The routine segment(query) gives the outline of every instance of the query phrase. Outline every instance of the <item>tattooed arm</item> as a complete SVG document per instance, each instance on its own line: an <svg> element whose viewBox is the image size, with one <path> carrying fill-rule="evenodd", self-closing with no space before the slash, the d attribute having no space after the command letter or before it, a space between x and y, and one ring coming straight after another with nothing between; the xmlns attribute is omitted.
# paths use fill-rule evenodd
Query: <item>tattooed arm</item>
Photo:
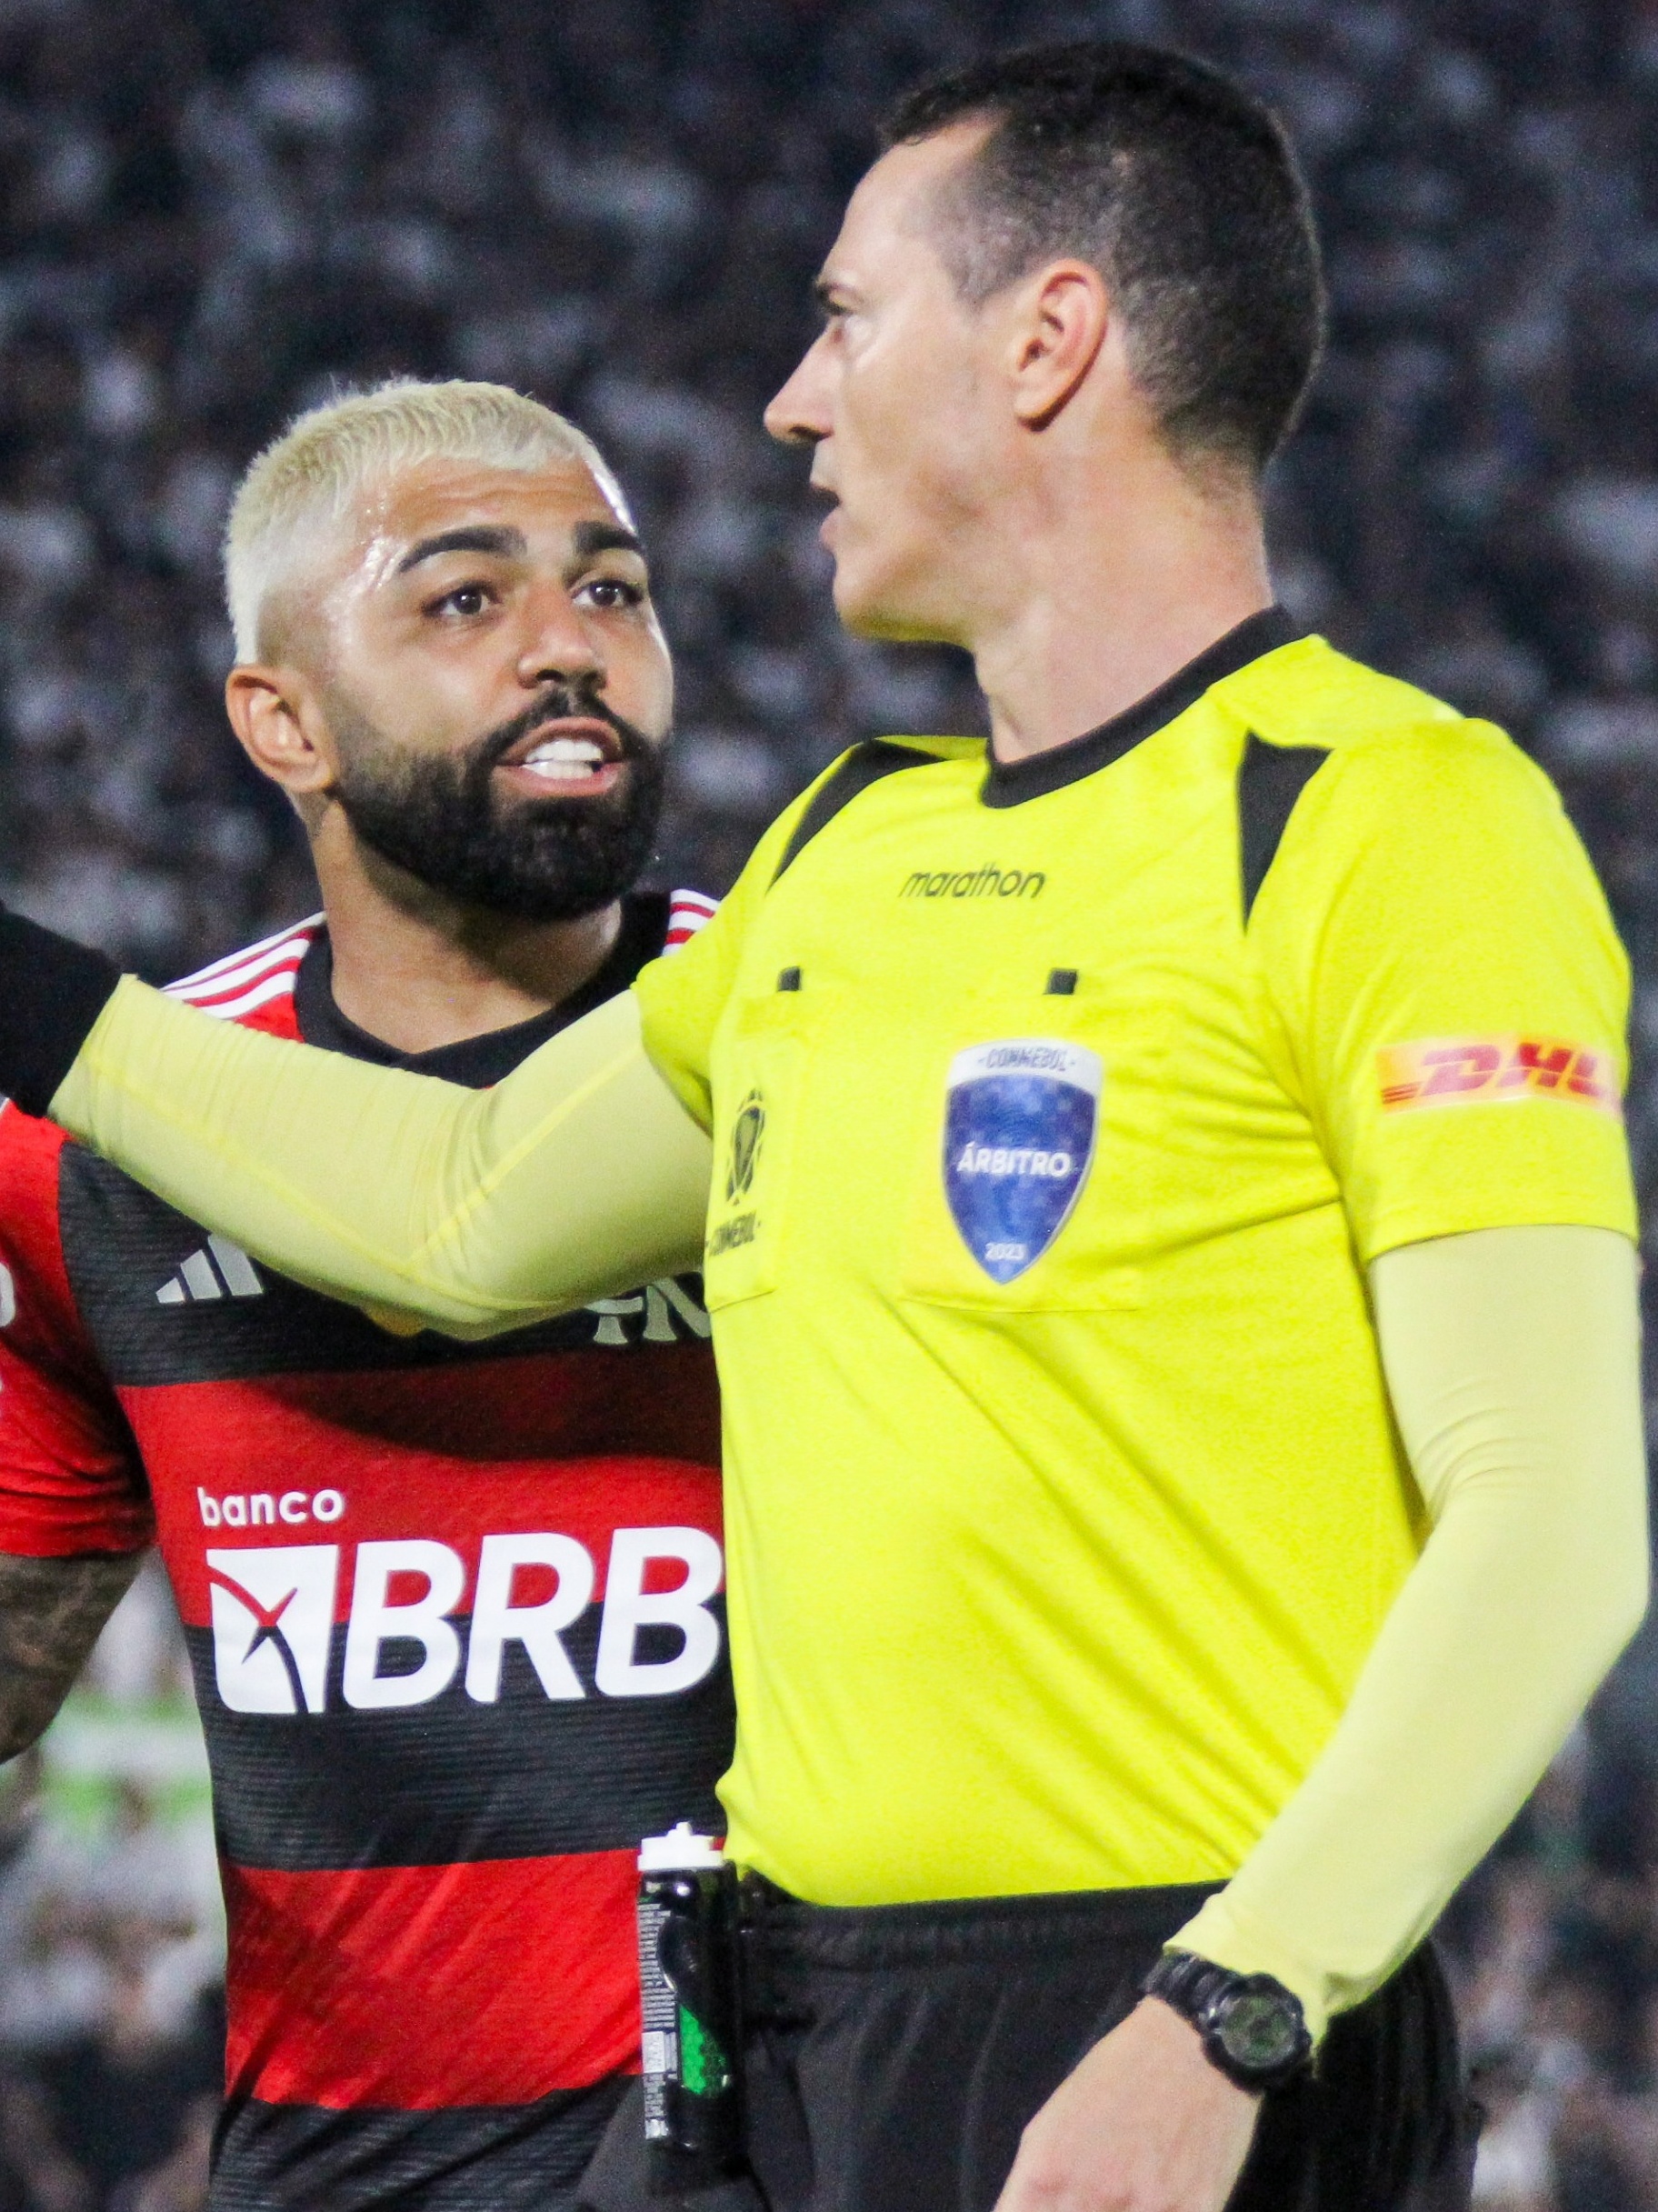
<svg viewBox="0 0 1658 2212"><path fill-rule="evenodd" d="M52 1720L85 1663L102 1627L135 1576L143 1553L130 1553L36 1558L0 1553L0 1761L10 1759L31 1746Z"/></svg>

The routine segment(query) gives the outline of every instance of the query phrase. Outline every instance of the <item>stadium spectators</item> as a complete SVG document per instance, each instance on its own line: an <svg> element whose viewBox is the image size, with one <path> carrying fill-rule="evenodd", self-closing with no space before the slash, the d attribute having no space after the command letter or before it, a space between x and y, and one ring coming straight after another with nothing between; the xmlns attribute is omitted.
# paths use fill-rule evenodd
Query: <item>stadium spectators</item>
<svg viewBox="0 0 1658 2212"><path fill-rule="evenodd" d="M651 543L681 672L680 739L664 877L722 886L764 819L844 744L871 730L971 726L973 693L950 656L885 653L839 632L799 465L764 438L759 409L800 349L810 278L881 108L907 76L982 45L1104 30L1180 42L1238 69L1281 105L1307 163L1329 252L1335 335L1304 429L1277 474L1274 526L1283 597L1337 642L1508 725L1550 766L1590 842L1638 969L1632 1135L1645 1191L1658 1183L1658 193L1648 150L1658 116L1658 5L1595 0L617 0L603 10L454 0L0 0L0 889L9 900L161 976L190 968L313 905L298 836L227 737L218 696L230 644L217 595L217 538L230 486L251 450L334 381L404 370L501 377L573 412L616 458ZM1642 1647L1448 1927L1492 2120L1479 2185L1491 2212L1658 2212L1658 1658ZM185 2204L201 2153L190 1995L133 1996L202 1930L152 1898L138 1916L88 1903L85 1888L155 1848L75 1842L50 1815L0 1874L0 2207ZM52 2085L152 2061L157 2033L176 2069L175 2180L103 2180ZM114 1824L155 1836L138 1777ZM49 1742L48 1775L83 1753Z"/></svg>

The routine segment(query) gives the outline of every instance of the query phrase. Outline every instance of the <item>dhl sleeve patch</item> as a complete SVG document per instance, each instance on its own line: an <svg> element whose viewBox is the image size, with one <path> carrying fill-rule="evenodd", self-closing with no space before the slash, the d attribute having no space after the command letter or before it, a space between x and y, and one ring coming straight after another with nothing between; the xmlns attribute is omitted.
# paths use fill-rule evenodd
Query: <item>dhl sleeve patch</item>
<svg viewBox="0 0 1658 2212"><path fill-rule="evenodd" d="M1622 1109L1612 1053L1556 1039L1501 1036L1422 1039L1383 1046L1377 1056L1381 1103L1390 1114L1412 1108L1553 1097L1587 1106L1616 1116Z"/></svg>

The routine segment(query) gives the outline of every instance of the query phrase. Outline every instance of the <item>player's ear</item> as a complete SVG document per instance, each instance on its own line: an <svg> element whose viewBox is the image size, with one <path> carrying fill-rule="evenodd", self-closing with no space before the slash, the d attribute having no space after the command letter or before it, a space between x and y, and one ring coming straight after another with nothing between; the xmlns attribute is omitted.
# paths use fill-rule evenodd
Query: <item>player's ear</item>
<svg viewBox="0 0 1658 2212"><path fill-rule="evenodd" d="M334 778L334 764L325 749L325 726L313 710L307 685L293 669L258 664L243 664L232 668L225 686L226 711L235 735L255 766L295 798L325 790Z"/></svg>
<svg viewBox="0 0 1658 2212"><path fill-rule="evenodd" d="M1008 364L1016 415L1028 428L1044 428L1063 409L1088 375L1104 345L1112 321L1109 297L1101 273L1085 262L1069 260L1049 264L1014 289L1009 302Z"/></svg>

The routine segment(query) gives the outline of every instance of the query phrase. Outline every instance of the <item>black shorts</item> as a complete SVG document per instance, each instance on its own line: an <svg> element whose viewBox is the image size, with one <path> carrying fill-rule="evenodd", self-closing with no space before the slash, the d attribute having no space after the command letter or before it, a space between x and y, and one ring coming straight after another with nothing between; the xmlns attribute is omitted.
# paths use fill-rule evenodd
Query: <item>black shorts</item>
<svg viewBox="0 0 1658 2212"><path fill-rule="evenodd" d="M754 2181L679 2199L692 2212L990 2212L1011 2167L1024 2127L1090 2047L1134 2008L1139 1979L1210 1890L1181 1887L853 1909L808 1907L754 1877L744 1877L748 2140ZM1463 2212L1469 2202L1475 2128L1462 2084L1450 1997L1432 1949L1424 1947L1373 1998L1333 2023L1313 2074L1264 2100L1256 2142L1228 2212ZM644 2186L637 2098L624 2103L583 2189L593 2212L633 2212L651 2202Z"/></svg>

